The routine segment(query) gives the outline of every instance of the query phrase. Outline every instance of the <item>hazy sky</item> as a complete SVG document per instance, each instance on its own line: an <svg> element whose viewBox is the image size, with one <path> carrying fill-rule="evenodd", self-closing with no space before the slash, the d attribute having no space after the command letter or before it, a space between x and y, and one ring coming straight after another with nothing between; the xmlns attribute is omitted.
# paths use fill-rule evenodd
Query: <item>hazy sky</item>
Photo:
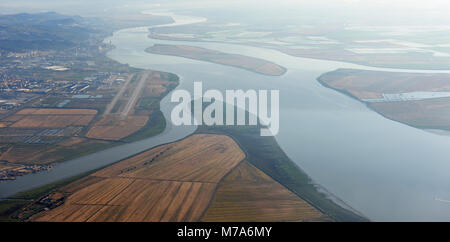
<svg viewBox="0 0 450 242"><path fill-rule="evenodd" d="M259 6L264 5L275 5L294 6L298 7L316 5L339 5L351 7L356 6L366 8L378 8L382 7L402 9L406 9L439 10L439 11L450 10L450 1L446 0L166 0L162 1L146 0L108 0L67 0L63 1L57 0L1 0L0 5L3 8L11 8L46 7L54 7L58 8L62 6L68 6L98 3L99 7L102 5L107 6L113 4L125 5L128 4L132 5L137 4L145 5L158 3L164 5L179 5L196 7L212 5L214 6L237 5L253 5L257 2Z"/></svg>
<svg viewBox="0 0 450 242"><path fill-rule="evenodd" d="M57 0L0 0L0 13L33 12L51 11L89 16L107 12L136 11L140 9L146 9L158 7L176 9L183 11L193 10L207 14L222 13L232 17L234 13L256 18L291 18L296 17L302 21L332 23L336 22L354 24L410 24L414 25L427 24L441 25L450 24L450 1L446 0L166 0L162 1L148 0L67 0L63 1Z"/></svg>

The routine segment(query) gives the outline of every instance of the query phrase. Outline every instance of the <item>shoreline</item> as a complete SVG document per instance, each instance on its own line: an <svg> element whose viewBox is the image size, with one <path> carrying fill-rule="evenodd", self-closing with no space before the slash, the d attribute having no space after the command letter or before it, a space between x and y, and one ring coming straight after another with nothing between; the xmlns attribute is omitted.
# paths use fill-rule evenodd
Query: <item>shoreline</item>
<svg viewBox="0 0 450 242"><path fill-rule="evenodd" d="M369 102L365 102L346 90L342 89L338 89L334 87L331 86L323 80L323 76L327 75L327 74L338 70L340 69L337 69L332 71L321 74L320 76L316 78L317 82L321 84L324 87L332 90L342 94L355 100L363 104L370 110L376 113L386 119L412 128L424 131L430 133L438 135L442 135L449 136L449 134L439 134L439 132L445 132L443 133L450 131L450 129L445 129L437 127L431 126L416 126L391 118L379 111L375 108L371 106Z"/></svg>
<svg viewBox="0 0 450 242"><path fill-rule="evenodd" d="M312 193L311 192L312 196L321 196L325 194L323 193L322 193L316 188L315 187ZM292 166L293 164L296 168L296 172L299 172L304 173L298 165L288 158ZM320 205L319 205L314 202L310 200L309 203L316 207L320 207ZM345 208L343 208L335 202L331 201L333 205L339 207L339 210ZM105 167L109 166L115 163L122 161L127 158L125 158L111 164L106 165ZM306 198L302 197L298 195L298 191L293 193L297 194L300 198L307 200L309 198ZM275 140L275 143L281 151L285 155L281 148ZM290 178L294 180L301 178L293 176L293 177ZM154 147L146 149L144 152L150 149L157 147L158 146L154 146ZM190 134L190 135L194 134L199 131L197 130ZM137 154L134 154L128 157L134 156ZM177 140L179 140L186 138L185 137L182 138ZM168 143L163 143L165 144L161 144L159 145L164 145ZM170 143L175 142L177 141L171 141L173 142L168 142ZM309 182L312 180L308 179L308 183ZM284 185L285 186L284 184L280 182L280 184ZM314 184L308 184L312 186ZM291 189L293 188L290 188L291 192L292 191ZM174 90L177 88L176 86ZM308 178L307 174L305 174ZM239 142L236 143L240 144ZM275 180L279 181L276 179L275 179Z"/></svg>
<svg viewBox="0 0 450 242"><path fill-rule="evenodd" d="M259 71L257 67L252 68L243 66L239 64L229 64L221 62L218 60L210 59L199 57L187 56L190 54L172 54L168 52L160 51L153 49L163 46L168 46L176 48L181 45L164 45L156 44L145 49L145 52L152 54L171 56L173 56L190 59L200 61L204 61L210 63L222 65L230 67L233 67L249 71L251 72L268 76L281 76L285 74L288 70L284 67L273 62L262 59L255 58L243 55L239 55L222 52L218 52L216 53L224 56L222 57L232 57L230 58L236 57L238 62L239 58L243 58L252 59L256 61L261 61L265 62L264 65L273 65L273 67L281 69L282 70L278 72L270 71ZM201 49L206 52L217 52L216 51L204 48ZM189 46L195 48L199 49L199 47ZM196 55L196 53L192 53L192 55Z"/></svg>
<svg viewBox="0 0 450 242"><path fill-rule="evenodd" d="M307 55L293 55L279 47L273 46L266 46L258 44L252 43L232 43L224 41L214 40L207 40L194 38L192 39L186 39L167 37L162 37L157 35L148 34L148 38L152 39L165 41L186 42L195 42L202 43L200 42L209 43L229 44L253 47L268 49L277 51L284 54L294 57L303 58L326 61L339 62L357 65L375 68L379 68L394 69L404 70L404 72L421 70L426 71L441 71L445 73L449 71L449 67L434 67L423 69L412 67L404 66L398 65L400 66L391 65L393 66L385 65L377 65L373 64L354 61L346 60L342 60L330 58L322 57Z"/></svg>
<svg viewBox="0 0 450 242"><path fill-rule="evenodd" d="M285 157L284 166L293 166L294 170L299 173L296 175L291 175L292 170L284 175L276 173L267 172L263 165L256 159L251 157L256 155L251 151L242 143L243 141L227 131L220 126L214 127L199 127L192 133L185 137L167 143L161 144L127 157L113 163L70 177L39 187L27 191L21 192L6 198L0 199L0 201L12 202L13 201L22 202L27 201L24 207L30 207L36 202L47 196L53 192L57 192L60 188L77 181L98 171L127 160L133 157L157 148L163 146L179 142L195 135L202 134L217 134L225 135L233 139L245 154L245 159L281 185L318 210L335 221L362 221L366 222L370 221L369 219L343 202L345 207L334 200L336 199L341 200L329 192L319 184L315 183L301 168L286 156L275 140L272 146L273 151L272 154L281 152L281 155ZM287 178L293 180L304 180L307 182L295 185L283 182ZM30 215L23 218L19 221L25 221L33 215L44 210L33 211ZM311 197L306 190L302 192L306 187L313 187L313 193ZM276 152L277 146L280 151ZM232 172L233 168L227 174ZM257 136L253 137L258 140ZM248 129L245 130L252 130L252 128ZM203 214L208 210L206 209Z"/></svg>

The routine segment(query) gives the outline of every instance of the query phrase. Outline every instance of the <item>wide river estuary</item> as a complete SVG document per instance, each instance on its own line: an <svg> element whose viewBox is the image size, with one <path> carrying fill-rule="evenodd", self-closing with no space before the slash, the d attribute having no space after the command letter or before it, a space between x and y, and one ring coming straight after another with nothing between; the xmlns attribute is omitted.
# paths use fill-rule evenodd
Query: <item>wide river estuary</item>
<svg viewBox="0 0 450 242"><path fill-rule="evenodd" d="M369 109L363 104L349 97L320 85L316 80L321 74L340 68L344 68L404 72L450 72L446 71L404 70L369 67L346 63L294 57L272 50L247 46L221 43L155 40L148 38L148 27L119 30L109 39L116 48L108 53L109 57L123 63L127 63L135 67L171 72L180 76L181 81L177 89L193 90L193 81L203 81L203 89L244 89L280 89L280 130L276 138L279 144L289 157L295 162L318 184L353 208L372 220L377 221L450 221L450 136L442 136L414 128L386 119ZM170 93L160 104L168 122L167 129L160 135L137 142L119 146L57 165L52 170L20 177L14 181L0 183L0 197L6 197L21 191L42 185L110 164L124 158L157 145L180 139L194 132L195 126L181 126L177 127L170 125L170 113L175 103L170 103ZM231 67L177 57L148 54L144 50L155 43L164 44L184 44L261 58L274 62L287 68L289 72L279 77L266 76ZM176 23L164 26L174 26L205 21L201 18L172 15Z"/></svg>

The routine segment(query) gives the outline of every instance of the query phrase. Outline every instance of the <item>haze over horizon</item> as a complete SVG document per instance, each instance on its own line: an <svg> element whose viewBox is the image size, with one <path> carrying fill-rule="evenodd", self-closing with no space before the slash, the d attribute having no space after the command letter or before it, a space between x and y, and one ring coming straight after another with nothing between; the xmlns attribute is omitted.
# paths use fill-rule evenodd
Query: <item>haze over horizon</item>
<svg viewBox="0 0 450 242"><path fill-rule="evenodd" d="M205 221L263 222L308 221L326 222L333 221L450 221L450 162L450 3L443 0L339 0L148 0L78 0L60 1L3 0L0 6L0 221L110 221L114 222Z"/></svg>
<svg viewBox="0 0 450 242"><path fill-rule="evenodd" d="M103 0L95 1L89 1L85 0L77 1L72 0L68 1L44 0L37 1L23 0L15 1L7 0L0 3L0 14L7 14L27 12L55 11L66 14L75 14L89 17L93 16L112 15L127 12L135 12L142 10L154 8L159 9L176 9L182 12L204 12L212 15L216 11L221 11L220 15L226 14L230 16L236 15L237 19L242 18L257 19L270 18L289 21L295 19L305 24L336 24L359 25L444 25L450 23L450 17L448 13L450 9L450 2L443 0L435 0L427 1L415 0L411 1L405 0L321 0L312 2L303 0L299 1L295 0L265 0L261 1L251 0L234 0L230 1L216 0L194 0L188 1L176 0L163 2L159 1L147 1L135 0L129 1L119 0L107 1Z"/></svg>

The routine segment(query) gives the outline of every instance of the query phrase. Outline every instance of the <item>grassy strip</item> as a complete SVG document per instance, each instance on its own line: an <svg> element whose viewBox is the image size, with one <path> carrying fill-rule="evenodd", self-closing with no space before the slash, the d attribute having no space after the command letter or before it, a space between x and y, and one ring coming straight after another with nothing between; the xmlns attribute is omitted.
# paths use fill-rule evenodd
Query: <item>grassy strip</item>
<svg viewBox="0 0 450 242"><path fill-rule="evenodd" d="M53 163L61 163L65 161L71 160L95 153L99 151L114 147L115 146L123 144L124 143L118 142L109 142L107 143L94 143L89 145L88 147L84 146L79 147L74 149L62 147L54 152L48 153L49 154L43 156L43 158L50 157L55 155L57 156L61 155L63 158L59 160L54 161Z"/></svg>
<svg viewBox="0 0 450 242"><path fill-rule="evenodd" d="M36 188L27 191L21 192L17 194L10 197L12 199L25 199L32 200L37 199L56 189L68 184L76 180L93 173L94 172L99 170L99 169L103 169L103 167L101 168L97 169L67 178Z"/></svg>

